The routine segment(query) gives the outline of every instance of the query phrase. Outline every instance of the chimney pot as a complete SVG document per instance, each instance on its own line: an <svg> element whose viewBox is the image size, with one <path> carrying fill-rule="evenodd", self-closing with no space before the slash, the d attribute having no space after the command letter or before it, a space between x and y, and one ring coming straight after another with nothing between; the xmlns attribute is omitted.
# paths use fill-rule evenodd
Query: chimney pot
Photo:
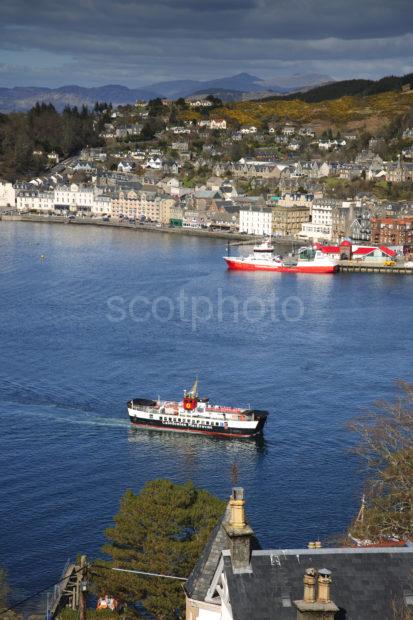
<svg viewBox="0 0 413 620"><path fill-rule="evenodd" d="M331 577L331 572L327 569L323 568L318 571L318 593L317 602L322 603L331 603L330 594L330 585L332 580Z"/></svg>
<svg viewBox="0 0 413 620"><path fill-rule="evenodd" d="M230 525L235 528L244 528L246 524L245 512L245 508L244 489L240 487L234 487L232 491L230 502Z"/></svg>
<svg viewBox="0 0 413 620"><path fill-rule="evenodd" d="M317 573L316 569L312 568L307 568L305 572L304 579L304 595L303 600L307 603L314 603L316 600L316 577Z"/></svg>

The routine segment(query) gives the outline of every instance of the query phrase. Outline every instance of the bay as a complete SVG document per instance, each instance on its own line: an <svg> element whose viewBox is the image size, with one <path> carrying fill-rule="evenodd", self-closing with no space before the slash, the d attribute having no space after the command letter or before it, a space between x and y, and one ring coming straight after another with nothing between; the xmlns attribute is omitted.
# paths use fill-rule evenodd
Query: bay
<svg viewBox="0 0 413 620"><path fill-rule="evenodd" d="M0 227L0 525L0 564L6 568L17 599L56 581L67 558L81 552L96 558L125 488L138 492L147 480L166 477L181 482L189 479L224 498L230 496L232 463L237 463L240 483L246 488L248 517L263 547L299 547L316 538L327 539L345 529L359 505L363 474L350 449L354 440L345 423L377 399L394 397L394 379L411 377L413 279L408 276L344 274L324 276L236 273L227 271L222 257L227 249L222 241L153 233L83 227L1 222ZM202 394L222 404L250 405L271 411L263 441L228 441L192 436L129 429L125 402L133 396L179 398L198 375Z"/></svg>

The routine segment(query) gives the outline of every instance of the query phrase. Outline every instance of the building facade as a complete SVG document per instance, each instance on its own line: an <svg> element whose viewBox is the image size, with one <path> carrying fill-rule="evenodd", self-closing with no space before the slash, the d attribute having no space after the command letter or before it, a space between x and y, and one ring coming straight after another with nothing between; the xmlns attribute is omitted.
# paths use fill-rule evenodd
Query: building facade
<svg viewBox="0 0 413 620"><path fill-rule="evenodd" d="M15 193L15 189L12 184L13 183L7 182L0 182L0 209L7 208L15 208L16 197Z"/></svg>
<svg viewBox="0 0 413 620"><path fill-rule="evenodd" d="M406 217L402 218L371 218L371 239L373 243L389 245L398 245L402 246L409 245L409 246L413 245L413 217Z"/></svg>
<svg viewBox="0 0 413 620"><path fill-rule="evenodd" d="M252 206L240 209L239 216L239 229L241 233L243 232L251 235L270 236L272 233L272 209L267 207L259 207Z"/></svg>
<svg viewBox="0 0 413 620"><path fill-rule="evenodd" d="M297 236L300 232L304 223L309 222L310 216L310 206L300 206L296 205L292 206L283 206L278 204L272 208L272 226L273 234L280 236Z"/></svg>

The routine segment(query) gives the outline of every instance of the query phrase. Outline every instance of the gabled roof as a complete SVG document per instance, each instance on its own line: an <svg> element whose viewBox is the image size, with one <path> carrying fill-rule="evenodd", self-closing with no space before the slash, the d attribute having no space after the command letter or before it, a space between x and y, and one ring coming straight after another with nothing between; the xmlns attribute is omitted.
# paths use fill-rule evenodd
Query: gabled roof
<svg viewBox="0 0 413 620"><path fill-rule="evenodd" d="M400 616L393 615L393 606L402 607L408 596L413 594L413 547L377 549L373 548L348 548L312 550L302 549L254 551L251 560L252 573L234 574L229 553L224 553L224 571L228 584L229 596L234 620L297 620L297 610L292 602L303 599L303 579L306 568L312 567L318 569L326 568L332 572L331 600L341 609L337 617L349 620L383 620Z"/></svg>
<svg viewBox="0 0 413 620"><path fill-rule="evenodd" d="M387 246L381 245L379 247L382 252L388 255L393 257L396 256L397 252L396 251L389 248Z"/></svg>
<svg viewBox="0 0 413 620"><path fill-rule="evenodd" d="M372 253L376 250L379 249L385 254L391 257L392 257L396 256L397 252L387 247L387 246L382 245L378 247L380 248L374 247L361 247L357 248L353 253L353 256L367 256Z"/></svg>
<svg viewBox="0 0 413 620"><path fill-rule="evenodd" d="M221 557L222 550L229 548L229 543L228 538L223 526L223 522L229 517L229 508L227 507L226 511L222 518L213 531L199 559L191 573L189 578L185 585L185 591L190 598L204 601Z"/></svg>
<svg viewBox="0 0 413 620"><path fill-rule="evenodd" d="M320 246L315 249L321 250L323 253L328 254L335 254L340 252L340 247L338 246L329 246L318 244Z"/></svg>

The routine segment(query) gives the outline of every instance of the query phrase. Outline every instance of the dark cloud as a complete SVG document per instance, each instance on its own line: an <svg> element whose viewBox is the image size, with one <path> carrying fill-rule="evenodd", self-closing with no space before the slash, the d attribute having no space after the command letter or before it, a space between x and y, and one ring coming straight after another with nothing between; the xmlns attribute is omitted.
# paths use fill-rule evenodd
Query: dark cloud
<svg viewBox="0 0 413 620"><path fill-rule="evenodd" d="M126 84L133 85L168 78L210 78L226 73L248 70L269 78L278 72L317 70L339 77L353 75L376 75L386 73L393 62L392 74L412 69L413 45L413 0L350 0L346 2L330 0L74 0L70 2L59 0L1 0L0 49L8 53L8 60L0 68L0 80L9 82L14 71L16 82L21 82L24 72L34 80L42 79L49 69L50 84L91 80L93 84L123 79ZM47 68L42 69L41 56L48 54ZM63 70L66 78L58 77Z"/></svg>

